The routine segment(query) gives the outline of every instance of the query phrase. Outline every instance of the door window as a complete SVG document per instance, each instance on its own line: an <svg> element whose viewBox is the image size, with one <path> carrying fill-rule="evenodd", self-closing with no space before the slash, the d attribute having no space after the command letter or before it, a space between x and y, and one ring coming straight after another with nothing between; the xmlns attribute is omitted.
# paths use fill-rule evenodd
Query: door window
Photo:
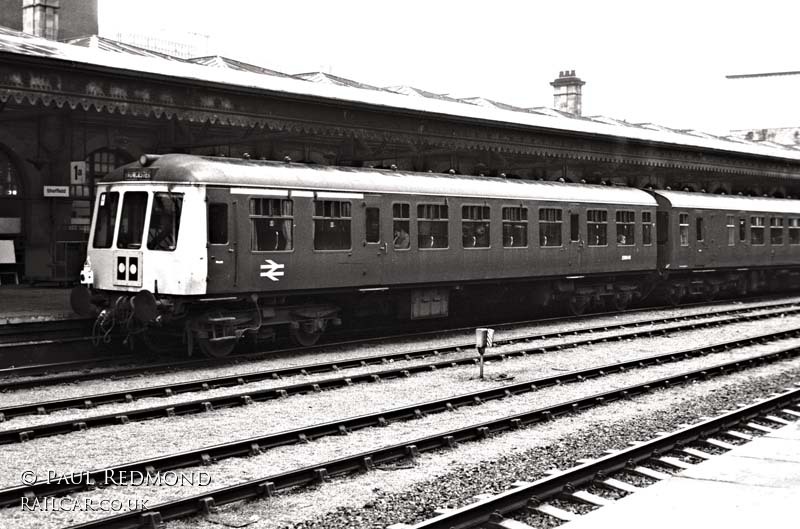
<svg viewBox="0 0 800 529"><path fill-rule="evenodd" d="M123 196L123 204L118 235L117 236L117 248L124 249L140 249L142 245L142 241L144 233L144 226L148 197L148 192L126 192Z"/></svg>

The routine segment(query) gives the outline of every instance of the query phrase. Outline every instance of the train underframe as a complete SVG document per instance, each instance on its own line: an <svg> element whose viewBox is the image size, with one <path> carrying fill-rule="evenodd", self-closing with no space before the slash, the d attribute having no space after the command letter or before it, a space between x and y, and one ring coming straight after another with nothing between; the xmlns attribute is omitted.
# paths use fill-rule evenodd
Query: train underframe
<svg viewBox="0 0 800 529"><path fill-rule="evenodd" d="M98 315L95 324L96 337L108 337L114 329L121 330L130 344L138 340L158 354L183 349L191 355L197 349L208 357L226 357L245 336L273 341L279 333L287 334L295 344L313 346L328 329L346 322L349 326L368 325L377 318L412 321L444 318L480 307L493 316L503 314L536 313L544 310L563 309L574 315L597 310L623 311L632 304L656 297L672 305L695 299L711 301L721 296L741 296L754 293L800 289L800 269L752 269L633 273L628 275L578 276L510 282L485 282L431 285L402 288L310 293L296 296L278 296L253 293L241 295L198 298L155 296L147 291L129 295L99 291L91 294L91 304Z"/></svg>

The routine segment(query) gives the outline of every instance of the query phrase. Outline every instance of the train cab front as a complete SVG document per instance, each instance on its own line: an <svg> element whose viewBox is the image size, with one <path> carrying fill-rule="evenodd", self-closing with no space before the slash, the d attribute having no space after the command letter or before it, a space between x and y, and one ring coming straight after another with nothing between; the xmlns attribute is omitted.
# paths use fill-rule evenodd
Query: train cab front
<svg viewBox="0 0 800 529"><path fill-rule="evenodd" d="M97 318L95 326L105 333L117 325L125 325L128 330L174 317L180 308L180 297L205 294L207 274L205 231L196 227L205 225L205 198L203 188L189 183L160 178L158 168L149 157L142 157L140 162L117 169L98 184L92 225L86 260L80 275L80 285L71 292L72 309L81 316Z"/></svg>

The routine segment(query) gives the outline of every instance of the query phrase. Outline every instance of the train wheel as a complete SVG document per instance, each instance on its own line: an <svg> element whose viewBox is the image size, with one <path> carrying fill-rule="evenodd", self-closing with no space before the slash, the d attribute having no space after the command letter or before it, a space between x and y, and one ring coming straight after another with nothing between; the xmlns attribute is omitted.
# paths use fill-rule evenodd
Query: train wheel
<svg viewBox="0 0 800 529"><path fill-rule="evenodd" d="M237 339L229 339L213 341L207 337L203 338L195 336L195 340L198 344L203 354L212 358L224 358L230 355L233 351L238 341Z"/></svg>
<svg viewBox="0 0 800 529"><path fill-rule="evenodd" d="M568 305L570 313L576 316L582 315L586 310L590 301L585 296L572 295L569 300Z"/></svg>
<svg viewBox="0 0 800 529"><path fill-rule="evenodd" d="M679 306L684 296L684 289L677 285L672 285L669 289L667 293L666 299L669 304L673 306Z"/></svg>
<svg viewBox="0 0 800 529"><path fill-rule="evenodd" d="M611 299L611 304L613 309L617 311L623 311L627 309L631 301L632 297L630 293L626 292L621 292L614 295Z"/></svg>
<svg viewBox="0 0 800 529"><path fill-rule="evenodd" d="M320 339L323 333L321 330L313 332L308 332L298 328L290 328L290 337L293 342L299 346L308 347L315 345Z"/></svg>

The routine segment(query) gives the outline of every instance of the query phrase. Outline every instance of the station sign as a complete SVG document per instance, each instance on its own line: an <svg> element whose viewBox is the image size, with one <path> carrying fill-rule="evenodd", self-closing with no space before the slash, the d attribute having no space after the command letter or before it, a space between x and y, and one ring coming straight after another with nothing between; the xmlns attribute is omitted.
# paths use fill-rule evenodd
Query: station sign
<svg viewBox="0 0 800 529"><path fill-rule="evenodd" d="M86 184L86 161L71 161L70 164L70 181L71 185L81 185Z"/></svg>
<svg viewBox="0 0 800 529"><path fill-rule="evenodd" d="M69 197L69 186L43 186L43 193L44 197Z"/></svg>

